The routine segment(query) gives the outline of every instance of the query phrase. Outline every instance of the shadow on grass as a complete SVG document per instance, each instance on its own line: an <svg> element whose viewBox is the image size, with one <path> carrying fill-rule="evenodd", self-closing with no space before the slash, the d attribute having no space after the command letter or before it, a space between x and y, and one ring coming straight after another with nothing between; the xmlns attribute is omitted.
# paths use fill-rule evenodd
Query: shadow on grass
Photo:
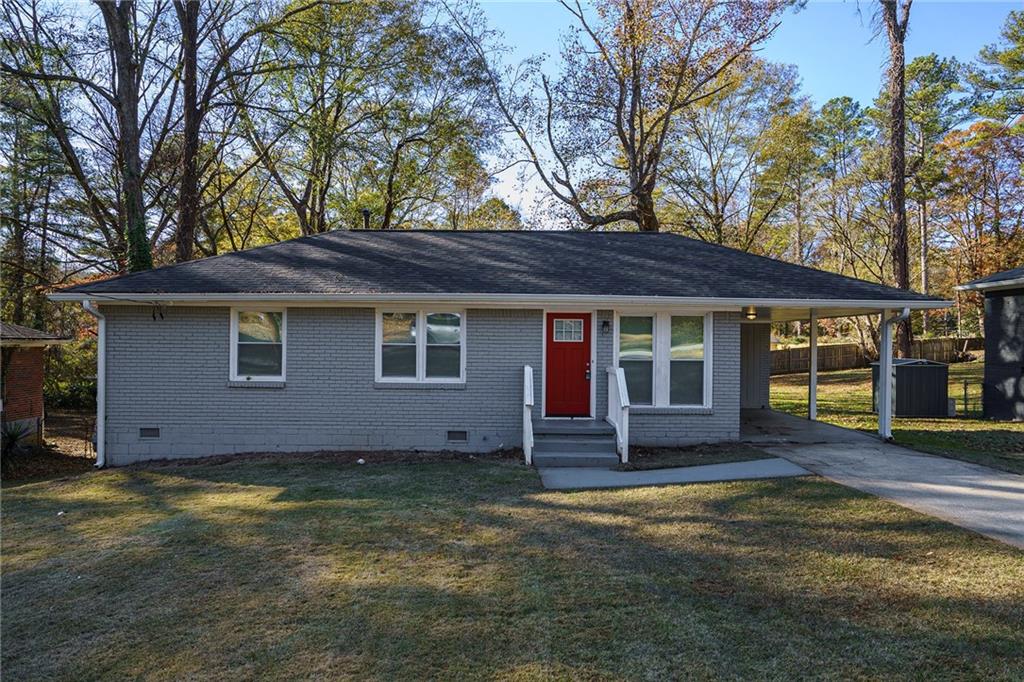
<svg viewBox="0 0 1024 682"><path fill-rule="evenodd" d="M161 669L167 676L238 676L481 677L494 675L636 678L692 676L797 676L812 668L827 676L962 674L979 676L1024 669L1019 586L1024 573L1019 552L820 480L768 481L563 494L543 491L534 472L519 465L497 462L354 466L281 461L114 472L56 486L27 486L4 501L5 550L17 544L4 578L3 664L12 676L134 676ZM33 542L59 546L38 559ZM52 510L62 505L68 514L55 522Z"/></svg>

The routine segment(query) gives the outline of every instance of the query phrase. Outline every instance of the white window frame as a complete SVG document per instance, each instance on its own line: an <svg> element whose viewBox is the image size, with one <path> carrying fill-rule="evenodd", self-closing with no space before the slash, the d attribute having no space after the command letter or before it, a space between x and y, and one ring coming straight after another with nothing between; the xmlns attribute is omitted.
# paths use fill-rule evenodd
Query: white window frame
<svg viewBox="0 0 1024 682"><path fill-rule="evenodd" d="M286 381L287 363L287 308L281 306L265 305L234 307L230 308L230 342L229 365L229 380L241 382L249 381L282 383ZM274 375L259 376L255 375L239 375L237 371L238 349L239 314L243 312L280 312L282 316L281 344L282 348L282 363L280 376Z"/></svg>
<svg viewBox="0 0 1024 682"><path fill-rule="evenodd" d="M583 343L585 339L584 324L583 318L558 318L553 321L553 342L558 343ZM573 338L558 338L558 322L568 322L579 323L579 338L575 338L575 324L573 331Z"/></svg>
<svg viewBox="0 0 1024 682"><path fill-rule="evenodd" d="M618 368L620 361L620 317L653 317L653 405L635 405L646 408L692 408L711 409L713 404L713 312L674 311L670 309L649 309L625 312L616 311L614 321L613 341L614 345L614 366ZM670 402L671 338L671 320L673 316L688 317L703 317L704 350L703 399L702 404L674 404Z"/></svg>
<svg viewBox="0 0 1024 682"><path fill-rule="evenodd" d="M383 383L425 383L458 384L465 383L466 371L466 354L467 316L465 310L446 307L435 307L415 308L396 306L375 309L375 342L374 353L375 381ZM383 313L416 313L416 377L386 377L382 375ZM451 313L460 315L460 360L459 377L426 377L426 368L427 330L426 321L427 315L433 313Z"/></svg>

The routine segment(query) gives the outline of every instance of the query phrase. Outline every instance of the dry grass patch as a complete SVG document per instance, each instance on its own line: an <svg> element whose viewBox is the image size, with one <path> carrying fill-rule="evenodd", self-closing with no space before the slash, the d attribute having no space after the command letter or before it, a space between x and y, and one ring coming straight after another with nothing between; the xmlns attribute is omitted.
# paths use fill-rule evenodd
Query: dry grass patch
<svg viewBox="0 0 1024 682"><path fill-rule="evenodd" d="M815 478L568 493L544 492L534 472L510 461L488 460L358 466L333 461L269 458L208 465L116 470L6 489L2 501L2 666L9 679L356 677L376 679L468 678L537 679L553 677L603 679L857 677L955 677L1019 679L1024 672L1024 554L1007 546Z"/></svg>
<svg viewBox="0 0 1024 682"><path fill-rule="evenodd" d="M1024 475L1024 423L991 421L975 416L948 418L893 418L893 435L897 443L922 451L969 461ZM840 426L877 433L877 416L871 412L871 369L855 369L820 373L818 387L818 419ZM773 408L801 416L807 415L807 374L772 376L771 403ZM949 396L961 402L963 381L968 381L971 406L980 405L980 385L985 368L982 360L949 365Z"/></svg>

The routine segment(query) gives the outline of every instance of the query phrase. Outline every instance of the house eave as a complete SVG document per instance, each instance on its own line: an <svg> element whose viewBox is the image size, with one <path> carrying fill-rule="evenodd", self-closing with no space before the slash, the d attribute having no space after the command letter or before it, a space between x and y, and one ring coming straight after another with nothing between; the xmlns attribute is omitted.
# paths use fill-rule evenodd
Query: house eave
<svg viewBox="0 0 1024 682"><path fill-rule="evenodd" d="M978 291L982 292L1024 288L1024 278L1015 278L1015 279L987 282L969 283L956 286L955 289L959 291Z"/></svg>
<svg viewBox="0 0 1024 682"><path fill-rule="evenodd" d="M72 339L59 338L57 339L27 339L5 338L0 340L0 347L41 347L66 344L71 342Z"/></svg>
<svg viewBox="0 0 1024 682"><path fill-rule="evenodd" d="M124 293L110 294L75 292L58 292L48 295L53 301L77 301L92 300L104 305L160 304L227 305L249 302L285 302L293 305L304 306L329 304L339 306L361 306L386 303L409 304L432 302L458 303L465 306L516 307L539 307L555 305L576 305L594 308L643 307L663 306L697 308L716 311L734 312L745 306L755 306L761 308L817 309L823 313L828 310L861 310L865 313L885 309L909 308L915 310L948 308L952 306L952 301L934 300L750 298L719 297L626 296L526 294L430 293L370 293L348 294L284 293Z"/></svg>

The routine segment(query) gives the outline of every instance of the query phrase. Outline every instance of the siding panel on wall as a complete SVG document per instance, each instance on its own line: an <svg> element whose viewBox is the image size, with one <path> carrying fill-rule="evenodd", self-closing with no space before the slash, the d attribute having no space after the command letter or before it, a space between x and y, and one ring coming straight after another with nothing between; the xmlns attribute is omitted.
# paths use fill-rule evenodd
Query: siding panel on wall
<svg viewBox="0 0 1024 682"><path fill-rule="evenodd" d="M769 407L770 393L770 379L772 364L770 344L771 327L767 324L741 324L741 408L763 409Z"/></svg>

